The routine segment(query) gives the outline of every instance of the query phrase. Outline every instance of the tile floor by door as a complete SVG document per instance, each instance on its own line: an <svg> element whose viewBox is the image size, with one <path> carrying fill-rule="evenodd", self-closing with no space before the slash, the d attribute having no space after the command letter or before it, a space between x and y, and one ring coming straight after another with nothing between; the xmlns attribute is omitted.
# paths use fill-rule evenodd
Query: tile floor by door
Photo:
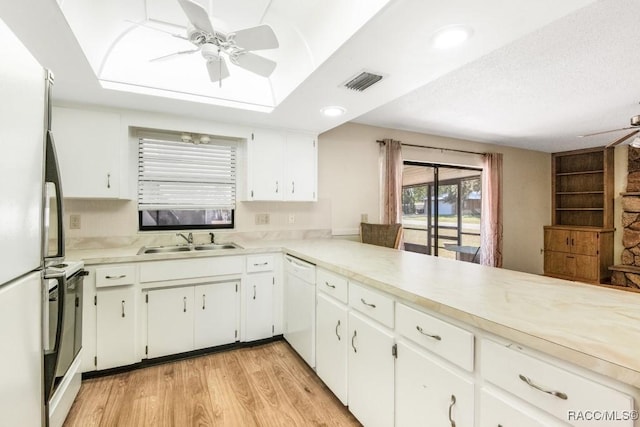
<svg viewBox="0 0 640 427"><path fill-rule="evenodd" d="M222 352L83 381L81 390L65 422L64 427L117 426L295 426L361 426L358 422L285 341L277 341L268 344Z"/></svg>

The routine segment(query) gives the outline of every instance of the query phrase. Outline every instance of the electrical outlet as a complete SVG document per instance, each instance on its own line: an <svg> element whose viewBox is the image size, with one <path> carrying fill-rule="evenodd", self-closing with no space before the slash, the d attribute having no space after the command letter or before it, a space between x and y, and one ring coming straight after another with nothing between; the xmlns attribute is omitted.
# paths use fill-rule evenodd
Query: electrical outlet
<svg viewBox="0 0 640 427"><path fill-rule="evenodd" d="M366 223L368 222L368 214L366 213L362 213L361 216L361 222Z"/></svg>
<svg viewBox="0 0 640 427"><path fill-rule="evenodd" d="M294 224L295 222L295 214L291 213L290 213L288 217L288 223L290 224Z"/></svg>
<svg viewBox="0 0 640 427"><path fill-rule="evenodd" d="M69 228L72 229L80 229L81 227L81 216L78 214L71 214L70 217L70 224Z"/></svg>
<svg viewBox="0 0 640 427"><path fill-rule="evenodd" d="M262 214L256 214L255 217L255 224L258 225L268 225L270 222L270 216L267 212Z"/></svg>

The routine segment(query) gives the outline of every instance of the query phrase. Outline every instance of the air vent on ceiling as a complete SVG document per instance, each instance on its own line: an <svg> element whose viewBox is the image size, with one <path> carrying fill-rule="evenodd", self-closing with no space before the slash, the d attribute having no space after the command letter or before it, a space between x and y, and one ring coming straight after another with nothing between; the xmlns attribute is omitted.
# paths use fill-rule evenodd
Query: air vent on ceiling
<svg viewBox="0 0 640 427"><path fill-rule="evenodd" d="M384 77L384 76L375 74L368 72L362 72L345 83L344 85L346 88L358 91L363 91L379 81Z"/></svg>

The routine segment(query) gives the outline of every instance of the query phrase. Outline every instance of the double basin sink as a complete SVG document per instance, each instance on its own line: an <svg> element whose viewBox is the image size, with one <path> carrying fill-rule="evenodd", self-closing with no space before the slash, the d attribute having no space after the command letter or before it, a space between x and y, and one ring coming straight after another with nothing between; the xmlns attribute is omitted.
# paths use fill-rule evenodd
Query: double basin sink
<svg viewBox="0 0 640 427"><path fill-rule="evenodd" d="M234 243L225 243L223 244L210 244L188 245L155 246L144 246L138 251L138 255L146 254L169 253L197 251L225 250L232 249L242 249L242 247Z"/></svg>

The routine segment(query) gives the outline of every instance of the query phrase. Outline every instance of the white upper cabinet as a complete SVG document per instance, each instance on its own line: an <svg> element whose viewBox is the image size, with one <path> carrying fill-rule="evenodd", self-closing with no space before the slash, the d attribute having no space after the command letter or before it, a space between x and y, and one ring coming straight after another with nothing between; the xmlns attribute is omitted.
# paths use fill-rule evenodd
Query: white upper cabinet
<svg viewBox="0 0 640 427"><path fill-rule="evenodd" d="M115 113L74 109L59 107L54 107L52 113L52 128L56 145L63 186L63 197L75 198L117 199L121 197L120 187L122 175L121 170L121 147L124 137L121 131L120 115Z"/></svg>
<svg viewBox="0 0 640 427"><path fill-rule="evenodd" d="M247 187L246 200L253 201L317 201L317 135L260 129L253 132L251 137L247 142L246 168L247 172Z"/></svg>

